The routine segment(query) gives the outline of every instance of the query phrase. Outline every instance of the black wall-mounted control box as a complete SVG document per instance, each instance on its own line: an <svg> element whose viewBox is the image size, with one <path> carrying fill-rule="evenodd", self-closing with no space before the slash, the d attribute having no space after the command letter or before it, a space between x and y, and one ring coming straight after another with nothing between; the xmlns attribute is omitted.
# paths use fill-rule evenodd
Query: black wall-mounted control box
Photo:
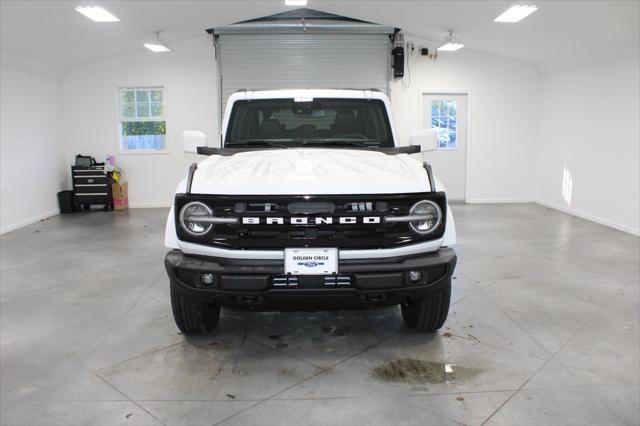
<svg viewBox="0 0 640 426"><path fill-rule="evenodd" d="M392 51L393 60L394 78L402 78L404 75L404 47L400 46L395 46Z"/></svg>

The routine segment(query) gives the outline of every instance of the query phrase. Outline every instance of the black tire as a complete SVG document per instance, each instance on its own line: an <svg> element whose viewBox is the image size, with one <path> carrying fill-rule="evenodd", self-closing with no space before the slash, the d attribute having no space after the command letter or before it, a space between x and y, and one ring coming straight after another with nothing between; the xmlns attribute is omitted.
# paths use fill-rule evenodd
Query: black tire
<svg viewBox="0 0 640 426"><path fill-rule="evenodd" d="M220 307L214 303L207 303L186 297L177 289L172 284L171 289L171 301L173 314L175 322L179 329L186 335L201 335L206 334L214 330L218 323L220 315Z"/></svg>
<svg viewBox="0 0 640 426"><path fill-rule="evenodd" d="M450 304L451 292L451 282L449 281L437 292L424 299L411 301L401 305L402 315L405 322L410 328L417 331L430 332L434 332L441 328L447 318Z"/></svg>

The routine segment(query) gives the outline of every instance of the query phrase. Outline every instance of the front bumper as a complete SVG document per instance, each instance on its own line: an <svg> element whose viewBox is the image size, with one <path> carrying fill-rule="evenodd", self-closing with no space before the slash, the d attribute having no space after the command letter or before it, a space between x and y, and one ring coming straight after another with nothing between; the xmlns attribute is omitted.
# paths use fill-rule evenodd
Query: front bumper
<svg viewBox="0 0 640 426"><path fill-rule="evenodd" d="M456 253L450 248L442 248L436 252L386 259L374 259L340 260L338 276L284 276L283 260L243 260L187 255L178 250L172 250L165 256L165 264L172 286L186 296L206 301L214 301L222 306L241 309L264 310L303 310L359 309L393 305L424 298L450 284L450 280L456 264ZM408 271L421 271L422 277L418 282L410 282ZM205 273L214 275L214 285L202 284L201 277Z"/></svg>

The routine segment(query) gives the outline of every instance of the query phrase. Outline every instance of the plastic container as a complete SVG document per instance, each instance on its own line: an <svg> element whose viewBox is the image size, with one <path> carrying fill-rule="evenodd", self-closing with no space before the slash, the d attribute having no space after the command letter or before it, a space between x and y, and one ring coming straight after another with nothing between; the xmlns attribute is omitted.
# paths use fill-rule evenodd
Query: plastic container
<svg viewBox="0 0 640 426"><path fill-rule="evenodd" d="M60 212L64 214L73 213L74 211L74 196L73 191L69 190L61 191L57 193Z"/></svg>

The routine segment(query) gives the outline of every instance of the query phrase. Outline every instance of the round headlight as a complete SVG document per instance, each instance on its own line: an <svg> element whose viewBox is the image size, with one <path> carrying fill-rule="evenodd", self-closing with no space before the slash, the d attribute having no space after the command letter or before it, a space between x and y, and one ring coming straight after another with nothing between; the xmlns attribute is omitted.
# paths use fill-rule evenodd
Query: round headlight
<svg viewBox="0 0 640 426"><path fill-rule="evenodd" d="M410 226L415 233L423 234L427 234L435 230L440 224L442 220L442 210L436 203L426 200L422 200L413 205L410 210L410 216L421 216L420 220L410 222Z"/></svg>
<svg viewBox="0 0 640 426"><path fill-rule="evenodd" d="M179 221L183 229L188 233L194 236L201 236L210 231L213 226L213 224L205 219L213 218L213 211L206 205L200 202L190 202L184 206L180 212Z"/></svg>

